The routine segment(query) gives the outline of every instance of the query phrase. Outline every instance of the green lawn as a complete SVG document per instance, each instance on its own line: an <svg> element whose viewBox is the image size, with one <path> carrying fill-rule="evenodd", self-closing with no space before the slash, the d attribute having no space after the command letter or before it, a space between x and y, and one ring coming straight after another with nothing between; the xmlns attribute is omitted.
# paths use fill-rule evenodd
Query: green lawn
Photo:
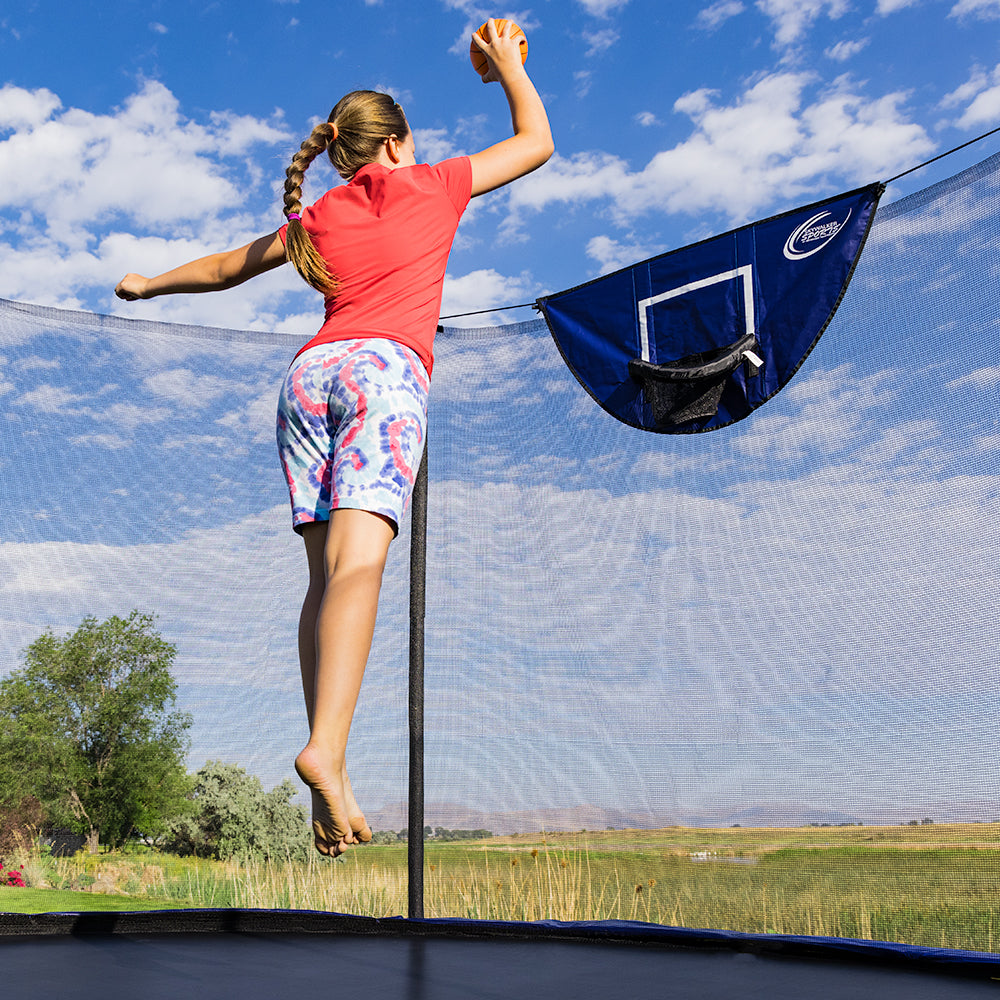
<svg viewBox="0 0 1000 1000"><path fill-rule="evenodd" d="M183 908L192 904L175 902L169 900L62 890L0 887L0 912L15 913L77 912L96 911L133 911Z"/></svg>

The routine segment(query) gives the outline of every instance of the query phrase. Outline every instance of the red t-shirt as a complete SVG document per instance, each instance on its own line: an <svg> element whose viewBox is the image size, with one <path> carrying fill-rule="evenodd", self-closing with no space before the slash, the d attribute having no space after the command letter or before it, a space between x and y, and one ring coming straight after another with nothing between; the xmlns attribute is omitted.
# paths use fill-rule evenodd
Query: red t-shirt
<svg viewBox="0 0 1000 1000"><path fill-rule="evenodd" d="M461 215L471 198L472 173L469 157L457 157L432 166L423 164L391 170L380 164L367 164L345 185L334 187L302 212L302 222L339 285L335 298L326 297L326 320L318 333L298 353L322 343L366 337L385 338L408 345L418 354L430 374L433 362L432 345L438 322L447 261ZM278 232L284 242L286 226Z"/></svg>

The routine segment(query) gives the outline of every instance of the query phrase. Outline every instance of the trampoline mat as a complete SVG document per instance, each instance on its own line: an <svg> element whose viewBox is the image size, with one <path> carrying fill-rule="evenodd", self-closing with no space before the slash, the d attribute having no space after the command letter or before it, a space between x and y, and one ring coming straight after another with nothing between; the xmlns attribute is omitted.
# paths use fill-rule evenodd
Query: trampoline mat
<svg viewBox="0 0 1000 1000"><path fill-rule="evenodd" d="M230 997L251 1000L315 995L376 997L385 1000L497 1000L508 997L649 1000L716 1000L738 996L743 1000L800 1000L805 997L954 1000L996 995L996 983L898 968L634 945L542 941L372 937L305 934L195 934L115 935L6 939L2 945L6 996L163 1000L189 994L204 1000Z"/></svg>

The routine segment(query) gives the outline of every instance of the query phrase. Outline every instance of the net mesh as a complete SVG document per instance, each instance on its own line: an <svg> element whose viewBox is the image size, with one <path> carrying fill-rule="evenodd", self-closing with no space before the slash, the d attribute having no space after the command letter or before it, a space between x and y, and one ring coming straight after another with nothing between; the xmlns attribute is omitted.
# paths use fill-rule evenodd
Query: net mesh
<svg viewBox="0 0 1000 1000"><path fill-rule="evenodd" d="M990 950L998 899L989 868L1000 841L997 751L998 545L1000 332L997 302L1000 157L880 210L843 306L789 387L748 420L706 435L653 436L622 425L599 409L567 371L542 322L445 331L437 338L428 445L426 776L428 915L640 919L677 925L847 936ZM1 673L19 668L21 651L47 628L68 633L85 617L148 611L178 651L179 706L193 714L190 768L214 759L238 764L271 787L286 777L306 736L294 639L306 568L273 449L273 412L281 376L297 344L287 337L125 320L2 302L0 623ZM408 518L387 567L376 638L352 736L351 777L376 830L405 829ZM247 862L242 881L261 893L218 895L215 904L311 906L380 914L405 911L405 868L395 844L353 852L345 867L311 861L272 898L266 873ZM479 829L495 835L463 846L446 832Z"/></svg>

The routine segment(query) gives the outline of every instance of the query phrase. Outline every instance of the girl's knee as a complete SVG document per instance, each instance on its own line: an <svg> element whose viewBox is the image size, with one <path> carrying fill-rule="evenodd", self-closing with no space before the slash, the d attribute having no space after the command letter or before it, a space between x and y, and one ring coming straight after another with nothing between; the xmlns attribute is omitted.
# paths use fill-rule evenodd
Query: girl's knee
<svg viewBox="0 0 1000 1000"><path fill-rule="evenodd" d="M395 535L395 522L379 514L361 510L339 509L332 512L324 553L327 580L346 573L377 574L380 580L386 561L389 547Z"/></svg>

